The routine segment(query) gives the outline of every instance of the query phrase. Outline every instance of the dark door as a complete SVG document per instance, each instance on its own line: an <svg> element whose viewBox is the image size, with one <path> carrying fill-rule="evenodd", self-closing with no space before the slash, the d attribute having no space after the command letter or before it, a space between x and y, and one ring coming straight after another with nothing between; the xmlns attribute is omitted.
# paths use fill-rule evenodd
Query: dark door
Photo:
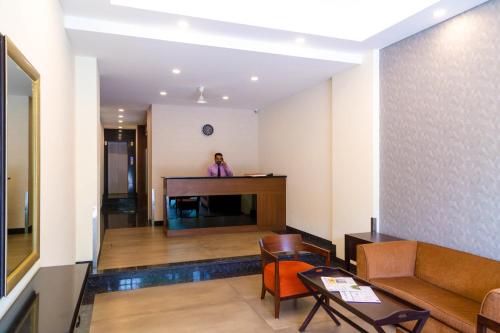
<svg viewBox="0 0 500 333"><path fill-rule="evenodd" d="M136 194L136 173L135 169L136 159L135 153L136 149L135 140L135 130L105 129L104 134L104 190L105 194Z"/></svg>

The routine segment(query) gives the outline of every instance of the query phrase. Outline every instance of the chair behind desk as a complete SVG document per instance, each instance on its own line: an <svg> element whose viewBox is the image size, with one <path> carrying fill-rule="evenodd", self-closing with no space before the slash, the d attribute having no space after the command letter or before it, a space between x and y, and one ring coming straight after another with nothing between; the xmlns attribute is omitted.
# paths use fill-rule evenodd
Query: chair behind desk
<svg viewBox="0 0 500 333"><path fill-rule="evenodd" d="M196 211L196 215L197 219L199 217L200 197L175 197L177 213L179 217L182 217L182 212L186 210L194 210Z"/></svg>
<svg viewBox="0 0 500 333"><path fill-rule="evenodd" d="M201 198L201 204L211 213L218 213L226 215L241 215L241 195L214 195L212 196L205 196Z"/></svg>

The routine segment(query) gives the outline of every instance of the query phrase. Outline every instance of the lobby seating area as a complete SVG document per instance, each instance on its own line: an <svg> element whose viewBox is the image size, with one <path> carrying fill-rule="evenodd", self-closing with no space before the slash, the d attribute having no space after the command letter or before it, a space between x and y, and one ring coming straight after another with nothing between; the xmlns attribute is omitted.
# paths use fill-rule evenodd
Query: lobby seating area
<svg viewBox="0 0 500 333"><path fill-rule="evenodd" d="M423 242L411 241L398 241L392 242L358 245L357 264L358 275L373 284L387 290L396 295L410 302L430 311L431 317L427 322L423 332L450 332L454 331L472 333L476 331L478 313L500 324L500 262L484 258L459 251Z"/></svg>
<svg viewBox="0 0 500 333"><path fill-rule="evenodd" d="M0 0L0 333L356 333L500 333L500 0L236 0Z"/></svg>

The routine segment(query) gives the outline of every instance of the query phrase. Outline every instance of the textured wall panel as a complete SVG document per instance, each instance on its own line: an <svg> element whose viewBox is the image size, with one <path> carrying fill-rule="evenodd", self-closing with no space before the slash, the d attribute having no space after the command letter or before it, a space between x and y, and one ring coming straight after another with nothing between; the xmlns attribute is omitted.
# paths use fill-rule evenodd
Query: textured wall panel
<svg viewBox="0 0 500 333"><path fill-rule="evenodd" d="M405 238L421 240L454 248L500 260L500 1L491 1L483 5L432 28L383 49L380 56L381 98L381 231Z"/></svg>

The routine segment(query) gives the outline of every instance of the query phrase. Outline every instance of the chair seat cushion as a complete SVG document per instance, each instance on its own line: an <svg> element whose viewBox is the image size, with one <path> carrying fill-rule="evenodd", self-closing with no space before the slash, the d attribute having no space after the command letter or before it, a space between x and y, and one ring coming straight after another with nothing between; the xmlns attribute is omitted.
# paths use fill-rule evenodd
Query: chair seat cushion
<svg viewBox="0 0 500 333"><path fill-rule="evenodd" d="M304 262L298 261L279 261L280 297L287 297L307 293L308 291L303 284L297 277L297 273L306 271L312 269L314 266ZM270 263L265 266L264 271L264 285L270 290L274 292L275 280L275 263Z"/></svg>
<svg viewBox="0 0 500 333"><path fill-rule="evenodd" d="M462 332L475 332L475 327L476 317L480 309L480 303L462 296L446 290L420 279L413 277L396 277L394 278L382 278L370 279L371 283L388 291L418 306L430 311L431 316L452 328Z"/></svg>

